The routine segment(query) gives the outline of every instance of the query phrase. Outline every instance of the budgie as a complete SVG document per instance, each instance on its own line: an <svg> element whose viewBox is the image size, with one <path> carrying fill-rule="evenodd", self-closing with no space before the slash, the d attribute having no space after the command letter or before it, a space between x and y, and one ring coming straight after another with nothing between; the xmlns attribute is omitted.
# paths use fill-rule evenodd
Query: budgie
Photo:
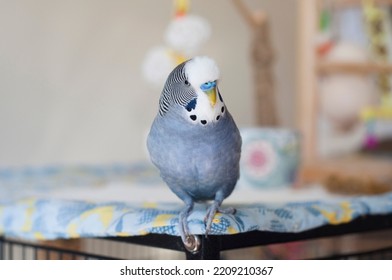
<svg viewBox="0 0 392 280"><path fill-rule="evenodd" d="M221 204L232 192L239 178L239 164L242 140L238 129L222 98L218 88L219 70L215 62L208 57L199 56L179 64L168 76L159 100L159 110L152 124L147 140L147 146L152 163L159 169L161 177L171 190L185 203L185 208L179 213L179 232L185 245L190 242L191 235L189 231L187 219L193 209L195 202L214 200L208 207L204 221L206 226L205 235L210 232L214 216L217 212L234 214L235 208L222 209Z"/></svg>

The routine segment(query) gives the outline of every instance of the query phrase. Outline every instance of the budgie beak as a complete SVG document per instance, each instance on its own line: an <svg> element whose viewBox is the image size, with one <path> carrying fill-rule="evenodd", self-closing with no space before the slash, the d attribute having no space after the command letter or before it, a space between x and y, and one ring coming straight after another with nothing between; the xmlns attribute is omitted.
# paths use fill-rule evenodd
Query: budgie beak
<svg viewBox="0 0 392 280"><path fill-rule="evenodd" d="M214 107L216 103L217 89L217 85L216 81L212 81L214 82L209 82L205 83L200 86L201 90L203 90L207 95L209 99L211 106Z"/></svg>

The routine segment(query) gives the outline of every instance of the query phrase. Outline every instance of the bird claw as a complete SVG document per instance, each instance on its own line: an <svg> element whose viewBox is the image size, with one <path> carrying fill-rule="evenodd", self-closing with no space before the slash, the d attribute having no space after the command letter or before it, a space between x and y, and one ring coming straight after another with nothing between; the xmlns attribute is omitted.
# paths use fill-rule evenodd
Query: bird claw
<svg viewBox="0 0 392 280"><path fill-rule="evenodd" d="M189 241L189 237L191 236L193 236L189 234L189 230L188 228L187 221L188 220L184 219L182 221L180 220L179 228L179 232L182 240L185 246L187 246L187 244Z"/></svg>
<svg viewBox="0 0 392 280"><path fill-rule="evenodd" d="M207 213L204 219L204 222L206 227L205 236L207 237L211 230L213 220L217 212L218 213L234 215L236 213L236 209L232 207L226 208L222 208L220 207L218 202L215 202L208 208Z"/></svg>
<svg viewBox="0 0 392 280"><path fill-rule="evenodd" d="M199 251L201 242L199 237L195 235L190 235L187 220L188 217L193 208L193 204L189 204L180 212L179 217L179 233L185 248L192 253L196 253ZM205 217L204 222L206 226L205 236L207 237L211 230L213 220L217 212L224 214L236 214L236 209L232 207L226 208L224 209L220 207L221 202L215 200L212 205L208 209Z"/></svg>
<svg viewBox="0 0 392 280"><path fill-rule="evenodd" d="M179 217L179 233L181 237L183 243L186 248L191 251L194 249L188 249L189 248L193 248L195 243L197 243L194 236L190 235L188 225L187 219L189 215L193 208L193 203L189 203L191 204L187 204L185 208L180 212Z"/></svg>
<svg viewBox="0 0 392 280"><path fill-rule="evenodd" d="M195 235L190 235L187 221L187 217L189 214L190 208L188 208L182 212L179 217L179 232L183 243L186 250L192 253L196 253L200 250L201 242L199 237Z"/></svg>

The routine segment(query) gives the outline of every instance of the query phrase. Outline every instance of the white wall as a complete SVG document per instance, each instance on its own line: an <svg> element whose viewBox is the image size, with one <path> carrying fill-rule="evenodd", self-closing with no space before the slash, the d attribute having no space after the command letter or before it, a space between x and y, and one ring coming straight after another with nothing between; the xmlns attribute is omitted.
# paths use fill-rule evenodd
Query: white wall
<svg viewBox="0 0 392 280"><path fill-rule="evenodd" d="M0 0L0 166L57 163L85 163L123 161L131 161L145 158L144 145L145 136L156 111L160 91L153 90L142 78L140 69L146 50L163 42L163 33L172 15L172 0L66 0ZM220 88L226 102L239 126L253 125L252 87L248 53L250 32L229 0L192 0L191 5L192 12L208 19L212 27L213 36L201 52L216 59L221 69L222 79ZM280 115L283 124L292 126L294 117L295 33L295 1L247 0L250 6L264 9L270 14L273 40L277 53L276 76Z"/></svg>

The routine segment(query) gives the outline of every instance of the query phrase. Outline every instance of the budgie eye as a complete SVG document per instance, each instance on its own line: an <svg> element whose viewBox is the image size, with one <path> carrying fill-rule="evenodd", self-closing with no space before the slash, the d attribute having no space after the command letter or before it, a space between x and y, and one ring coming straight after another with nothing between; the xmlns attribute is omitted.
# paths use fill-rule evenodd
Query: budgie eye
<svg viewBox="0 0 392 280"><path fill-rule="evenodd" d="M190 84L188 80L185 80L185 85L190 86Z"/></svg>

